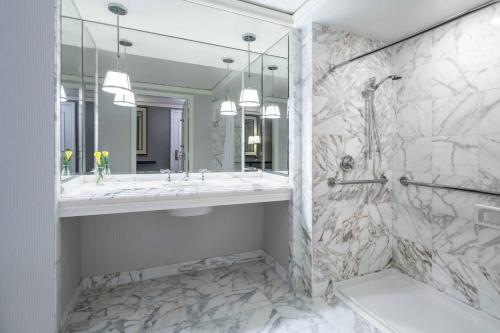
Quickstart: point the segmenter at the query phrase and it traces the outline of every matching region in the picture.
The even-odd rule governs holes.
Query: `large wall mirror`
[[[173,172],[196,172],[202,168],[215,172],[235,172],[264,170],[288,173],[288,36],[283,37],[264,53],[250,52],[250,76],[252,88],[257,89],[261,105],[253,107],[241,107],[238,102],[242,88],[248,83],[248,51],[241,47],[226,47],[123,27],[119,31],[119,47],[116,25],[81,19],[71,1],[63,0],[61,23],[61,95],[60,136],[61,172],[63,176],[91,173],[95,166],[94,151],[108,151],[112,174],[159,173],[161,169],[169,169]],[[103,86],[108,71],[127,72],[135,98],[135,106],[124,106],[116,101],[117,95],[105,91]],[[235,102],[235,110],[229,115],[222,113],[223,103],[229,100]],[[241,40],[241,36],[235,33],[234,40]]]

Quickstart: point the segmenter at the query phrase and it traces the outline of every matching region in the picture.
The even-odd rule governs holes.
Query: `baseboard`
[[[267,264],[275,269],[275,270],[278,274],[283,280],[288,281],[288,270],[287,270],[282,266],[273,258],[266,252],[262,251],[263,258],[266,263]]]
[[[119,272],[87,277],[83,278],[81,285],[82,290],[109,287],[151,279],[174,275],[187,272],[198,271],[237,264],[252,262],[260,260],[264,260],[277,271],[279,275],[285,279],[287,278],[287,271],[265,252],[260,250],[243,253],[204,259],[180,263],[165,266],[148,268],[126,272]]]

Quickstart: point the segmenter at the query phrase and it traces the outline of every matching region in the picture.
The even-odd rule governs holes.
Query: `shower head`
[[[400,80],[402,77],[398,75],[390,75],[384,79],[374,86],[374,90],[377,90],[385,81],[390,80],[397,81],[395,80]]]

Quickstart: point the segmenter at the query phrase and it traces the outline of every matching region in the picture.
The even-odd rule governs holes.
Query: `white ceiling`
[[[309,0],[236,0],[239,1],[249,3],[261,6],[279,11],[286,13],[291,14],[295,13],[304,3]]]
[[[120,26],[166,35],[230,47],[244,50],[248,47],[241,37],[243,33],[250,32],[256,33],[257,39],[252,45],[252,49],[260,53],[264,52],[288,32],[290,27],[262,20],[228,11],[221,10],[191,1],[177,0],[119,0],[128,10],[128,15],[120,18]],[[99,0],[72,0],[82,19],[116,25],[116,16],[107,10],[107,4],[115,1]],[[74,15],[74,10],[70,10],[72,6],[63,4],[62,15]]]
[[[301,25],[311,21],[330,25],[364,36],[386,41],[394,41],[426,28],[462,11],[486,2],[486,0],[311,0],[294,15],[295,24],[300,27]]]

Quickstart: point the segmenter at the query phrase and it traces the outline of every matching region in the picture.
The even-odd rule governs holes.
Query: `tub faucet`
[[[184,173],[184,177],[183,179],[184,181],[188,181],[190,177],[189,171],[187,169]]]
[[[163,174],[168,174],[168,176],[167,181],[170,182],[171,182],[171,170],[169,169],[160,169],[160,173]]]
[[[209,170],[207,169],[200,169],[199,171],[201,174],[201,178],[203,182],[205,179],[205,173],[209,172]]]

